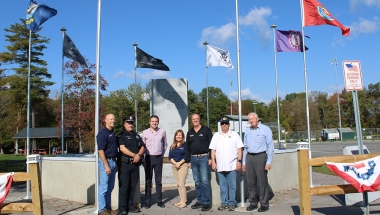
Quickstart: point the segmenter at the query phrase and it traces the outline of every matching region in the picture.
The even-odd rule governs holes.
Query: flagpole
[[[343,140],[342,133],[341,120],[340,105],[340,101],[338,87],[338,80],[336,66],[338,63],[336,58],[333,58],[331,62],[332,65],[334,65],[336,77],[336,83],[337,91],[336,89],[337,94],[338,108],[338,114],[340,133],[340,138],[341,142]]]
[[[208,93],[208,72],[207,57],[207,48],[208,42],[206,41],[202,44],[205,45],[205,49],[206,63],[206,101],[207,117],[207,126],[210,127],[209,124],[209,108]]]
[[[311,159],[311,142],[310,127],[309,112],[308,93],[308,80],[307,76],[306,57],[305,43],[304,36],[304,13],[303,0],[300,0],[301,19],[302,25],[302,41],[303,45],[302,50],[303,54],[304,70],[305,89],[306,103],[306,113],[307,125],[308,139],[308,143],[309,147],[308,154],[309,159]],[[310,165],[309,169],[310,173],[310,184],[311,188],[313,186],[312,175],[312,168]]]
[[[135,119],[136,124],[135,129],[136,127],[136,133],[138,133],[138,108],[137,91],[137,76],[136,72],[137,62],[137,56],[136,51],[138,45],[135,41],[135,43],[133,43],[133,45],[135,48],[135,58],[134,75],[135,91],[135,117],[136,121]]]
[[[239,32],[239,25],[238,4],[238,0],[235,1],[236,9],[236,34],[237,54],[237,75],[238,81],[237,79],[238,85],[238,109],[239,127],[239,131],[240,137],[244,137],[242,135],[242,117],[241,98],[241,85],[240,66],[240,51]],[[245,172],[241,171],[240,179],[243,179],[240,183],[240,188],[241,200],[240,207],[245,207],[245,198],[244,181],[244,173]]]
[[[281,145],[280,126],[280,119],[279,104],[278,87],[278,70],[277,65],[276,52],[277,54],[276,47],[276,37],[275,30],[277,26],[274,24],[272,24],[271,27],[273,29],[274,43],[274,58],[275,70],[276,88],[276,93],[277,111],[277,115],[278,133],[278,149],[280,149],[282,148]]]
[[[95,152],[94,152],[96,156],[95,164],[96,170],[96,186],[95,184],[96,192],[95,200],[96,204],[96,211],[93,213],[98,213],[99,209],[98,198],[99,189],[98,191],[99,179],[98,177],[99,173],[98,167],[99,163],[99,159],[97,141],[96,135],[98,134],[99,130],[99,121],[100,103],[99,99],[100,99],[99,93],[100,71],[100,41],[101,19],[101,0],[98,0],[97,22],[96,47],[96,88],[95,109]]]
[[[62,78],[61,95],[61,130],[61,146],[62,156],[64,153],[64,118],[64,94],[65,96],[64,89],[64,58],[63,47],[62,49]],[[66,30],[63,26],[60,30],[61,30],[63,37],[63,45],[64,47],[64,38]]]
[[[30,149],[30,91],[31,85],[30,81],[31,75],[31,36],[32,32],[33,31],[29,30],[29,43],[28,66],[28,75],[27,80],[28,84],[27,86],[28,90],[27,101],[27,136],[26,153],[27,157],[29,156],[30,152],[29,147]],[[27,193],[25,197],[21,198],[24,199],[31,199],[30,192],[30,180],[27,180],[26,183],[26,189]],[[29,162],[25,162],[27,163],[27,171],[29,174]]]

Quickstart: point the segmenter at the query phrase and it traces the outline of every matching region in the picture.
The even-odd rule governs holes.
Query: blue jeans
[[[197,195],[197,202],[204,204],[210,204],[211,189],[210,188],[210,168],[208,164],[208,156],[197,157],[195,156],[191,156],[191,165],[193,177],[195,184]]]
[[[110,174],[106,174],[106,173],[103,162],[100,158],[98,164],[99,173],[99,177],[98,196],[98,205],[99,209],[98,213],[102,212],[103,210],[107,209],[111,210],[111,193],[114,187],[115,182],[116,168],[116,161],[111,160],[109,159],[107,160],[109,165],[111,169],[111,173]]]
[[[235,199],[236,193],[236,186],[237,172],[238,171],[235,170],[228,172],[227,171],[221,172],[217,172],[219,181],[221,203],[225,205],[236,205],[236,203],[237,203]]]

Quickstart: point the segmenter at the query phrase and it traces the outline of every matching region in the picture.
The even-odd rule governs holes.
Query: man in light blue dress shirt
[[[248,116],[248,120],[251,127],[246,129],[244,137],[243,163],[242,170],[246,172],[248,185],[249,199],[250,204],[247,208],[247,211],[251,211],[258,208],[258,203],[260,200],[260,205],[259,212],[264,212],[269,210],[269,194],[270,190],[268,182],[267,172],[270,170],[274,149],[272,138],[272,132],[269,127],[259,123],[259,116],[255,113],[250,113]],[[259,186],[260,193],[259,194],[259,199],[257,199],[257,186]]]

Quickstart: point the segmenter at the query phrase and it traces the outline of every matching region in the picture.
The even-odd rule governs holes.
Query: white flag
[[[224,49],[208,45],[206,47],[207,52],[206,50],[206,66],[222,66],[233,69],[234,68],[232,64],[230,56],[229,51]]]

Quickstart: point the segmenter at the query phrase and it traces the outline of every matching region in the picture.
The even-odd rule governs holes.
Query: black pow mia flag
[[[73,42],[67,34],[65,32],[64,36],[63,51],[63,55],[68,58],[72,59],[73,61],[77,62],[83,67],[88,68],[86,62],[84,58],[80,53]]]
[[[170,71],[169,67],[164,64],[161,59],[155,58],[152,56],[146,53],[142,50],[140,48],[136,47],[136,67],[139,68],[151,68],[159,70],[168,71]]]

